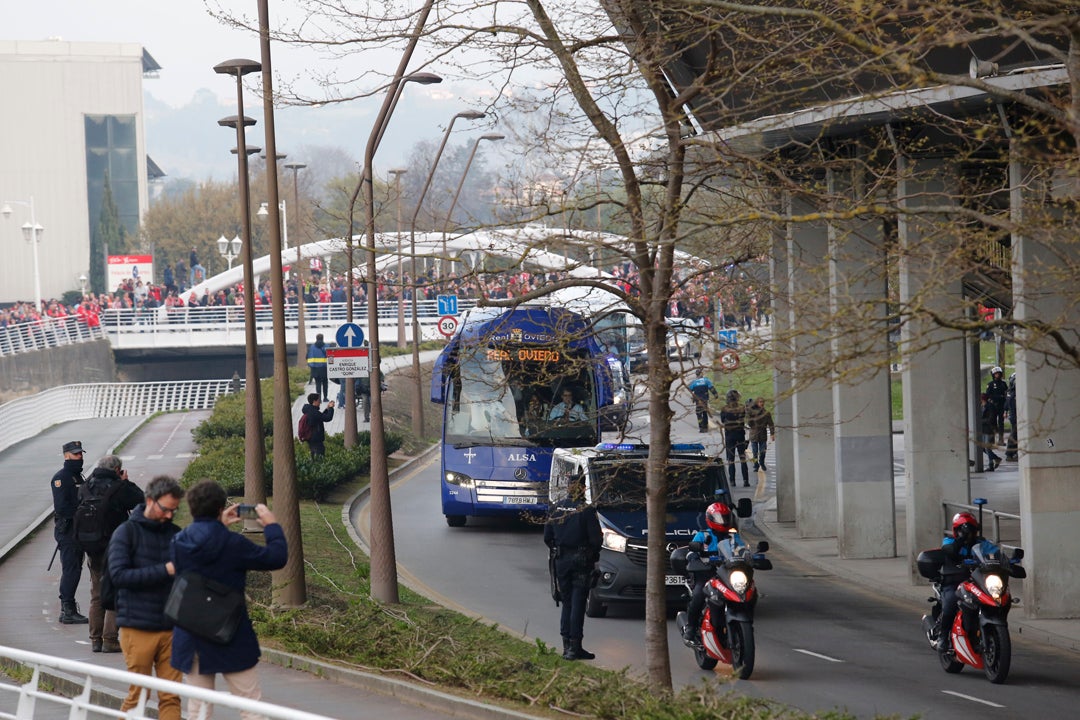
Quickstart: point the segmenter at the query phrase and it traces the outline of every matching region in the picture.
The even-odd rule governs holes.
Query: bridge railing
[[[206,409],[212,408],[217,399],[233,390],[232,380],[198,380],[194,381],[136,383],[98,383],[61,386],[0,405],[0,451],[36,434],[55,424],[89,418],[124,417],[149,415],[159,412]]]
[[[203,702],[201,715],[203,719],[215,708],[227,708],[272,720],[332,720],[326,716],[233,695],[229,693],[200,688],[151,676],[0,646],[0,664],[28,668],[32,673],[30,680],[24,683],[0,682],[0,717],[12,720],[30,720],[42,716],[53,717],[62,715],[71,718],[118,717],[119,693],[134,685],[144,688],[139,704],[124,713],[123,717],[128,720],[151,720],[158,717],[156,709],[147,708],[147,700],[151,692],[165,691],[179,696],[184,707],[191,698]],[[58,686],[82,689],[78,692],[56,694],[51,690]],[[42,715],[34,715],[40,704]],[[15,702],[7,703],[6,698],[12,698]]]
[[[36,320],[13,324],[0,328],[0,356],[6,356],[104,338],[104,330],[99,326],[93,326],[74,315],[58,318],[49,317]]]

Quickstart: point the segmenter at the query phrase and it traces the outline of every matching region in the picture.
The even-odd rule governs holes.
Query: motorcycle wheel
[[[588,594],[586,599],[585,612],[586,616],[592,618],[605,618],[608,608],[597,598],[595,590],[591,589]]]
[[[748,679],[753,672],[755,660],[755,647],[752,624],[744,621],[736,621],[729,624],[728,640],[732,653],[732,663],[733,673],[741,679]]]
[[[1011,641],[1007,627],[999,625],[988,625],[983,628],[982,638],[984,670],[985,677],[992,683],[997,684],[1004,683],[1009,673],[1011,664]]]
[[[695,660],[700,669],[707,670],[711,670],[715,668],[718,663],[717,659],[707,654],[703,646],[699,646],[694,649]]]

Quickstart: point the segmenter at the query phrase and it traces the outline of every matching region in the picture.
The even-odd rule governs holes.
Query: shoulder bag
[[[245,600],[243,593],[225,584],[188,570],[176,577],[164,609],[164,615],[177,626],[203,639],[219,644],[229,644],[234,637],[243,614]]]

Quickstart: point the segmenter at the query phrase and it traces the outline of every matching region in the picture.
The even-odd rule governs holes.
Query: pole
[[[29,201],[31,232],[30,236],[32,246],[34,269],[35,308],[38,313],[42,312],[42,300],[38,246],[38,237],[39,229],[36,220],[33,196],[31,196]]]
[[[306,369],[306,347],[305,314],[304,283],[302,275],[301,240],[298,233],[294,233],[297,239],[296,252],[296,271],[298,294],[297,302],[298,316],[297,339],[297,368]],[[294,180],[294,222],[299,222],[298,183],[298,171],[306,167],[303,163],[287,163],[286,168],[293,170]]]
[[[400,187],[401,175],[405,174],[406,169],[397,169],[389,171],[395,176],[395,188],[397,211],[396,233],[397,239],[397,271],[398,287],[397,310],[397,343],[399,348],[406,348],[406,342],[404,312],[404,290],[402,246],[402,237],[401,194]]]
[[[451,204],[444,223],[442,234],[442,252],[443,256],[440,263],[444,264],[448,262],[447,237],[448,228],[455,208],[468,173],[478,148],[481,141],[486,140],[494,141],[503,139],[504,136],[492,134],[490,135],[484,135],[476,139],[471,150],[457,187]],[[440,274],[440,278],[446,275],[445,268]]]
[[[288,561],[283,569],[274,572],[273,600],[280,605],[295,606],[303,604],[307,598],[297,484],[292,415],[292,397],[284,390],[289,387],[287,348],[285,334],[285,306],[282,252],[271,252],[271,280],[274,351],[274,386],[282,391],[274,393],[273,404],[274,431],[273,454],[273,480],[274,512],[284,531],[289,548]],[[262,85],[266,154],[268,158],[277,158],[269,26],[268,0],[258,0],[260,46],[262,63]],[[281,248],[281,220],[278,215],[279,209],[278,167],[276,162],[267,162],[267,193],[270,216],[271,248]]]

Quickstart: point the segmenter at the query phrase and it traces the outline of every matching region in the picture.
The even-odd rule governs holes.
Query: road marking
[[[831,662],[842,663],[845,661],[822,654],[803,649],[794,648],[794,651]]]
[[[997,708],[1003,708],[1007,706],[998,704],[984,699],[956,692],[948,690],[942,690],[943,693],[955,696],[964,699],[980,703]]]
[[[184,413],[179,417],[178,421],[163,444],[161,449],[163,452],[173,439],[179,429],[187,421],[188,413]]]
[[[198,453],[190,452],[186,452],[182,453],[178,453],[175,457],[178,459],[188,459],[196,457]]]
[[[147,455],[146,458],[148,460],[159,460],[163,458],[163,455],[159,454],[155,454],[151,455]]]

